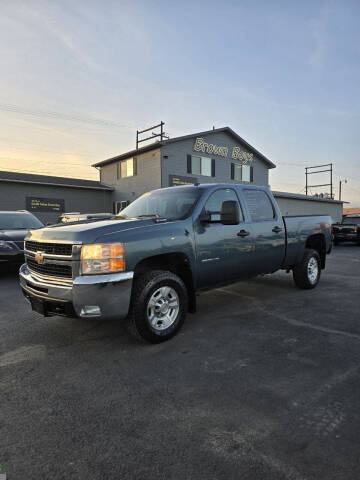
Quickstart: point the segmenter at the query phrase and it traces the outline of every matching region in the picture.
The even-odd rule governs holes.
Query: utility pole
[[[334,200],[333,189],[333,165],[331,162],[330,164],[326,164],[308,167],[305,167],[305,171],[306,183],[305,187],[306,191],[306,195],[308,195],[308,193],[309,189],[317,187],[322,187],[329,186],[330,188],[330,198]],[[323,173],[327,171],[330,175],[330,183],[325,184],[309,185],[308,178],[308,176],[314,174]],[[319,168],[323,168],[326,167],[328,168],[324,169],[319,170]]]
[[[345,178],[344,180],[340,180],[339,183],[339,201],[341,200],[342,188],[342,183],[347,183],[347,181]]]

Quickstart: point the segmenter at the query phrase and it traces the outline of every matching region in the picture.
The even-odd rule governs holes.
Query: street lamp
[[[344,180],[340,180],[339,183],[339,201],[341,200],[342,184],[343,183],[347,183],[347,181],[345,178]]]

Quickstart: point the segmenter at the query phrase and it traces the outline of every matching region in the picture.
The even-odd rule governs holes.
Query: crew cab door
[[[210,287],[215,285],[232,281],[243,277],[247,277],[250,263],[250,257],[252,249],[252,238],[250,230],[243,236],[238,235],[242,227],[244,220],[243,214],[238,197],[234,189],[230,188],[220,188],[211,194],[207,200],[201,213],[199,218],[195,219],[194,225],[197,263],[197,283],[199,288],[206,287]],[[221,211],[224,202],[230,202],[235,202],[239,210],[239,218],[237,224],[229,225],[220,223]],[[210,221],[203,220],[206,216],[210,217]]]
[[[285,229],[282,217],[279,210],[265,190],[260,188],[259,189],[253,188],[245,188],[241,189],[241,194],[247,214],[251,222],[254,245],[254,274],[270,273],[280,268],[285,256]]]

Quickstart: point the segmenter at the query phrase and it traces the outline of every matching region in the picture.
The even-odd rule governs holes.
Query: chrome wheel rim
[[[179,298],[177,292],[172,288],[168,286],[164,286],[157,289],[151,296],[148,302],[147,309],[147,313],[148,319],[153,329],[160,331],[167,329],[174,323],[178,315],[180,307],[179,304]]]
[[[318,263],[315,257],[311,257],[309,260],[307,268],[308,276],[308,278],[311,284],[315,284],[316,282],[318,277],[319,269]]]

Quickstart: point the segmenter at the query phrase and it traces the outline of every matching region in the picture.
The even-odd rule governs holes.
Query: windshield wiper
[[[141,218],[152,217],[160,218],[160,215],[159,214],[155,212],[155,213],[148,214],[138,215],[137,218]]]

